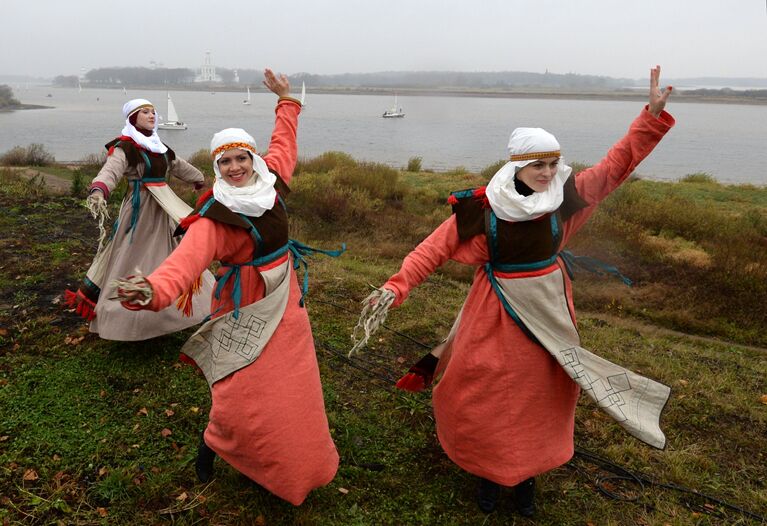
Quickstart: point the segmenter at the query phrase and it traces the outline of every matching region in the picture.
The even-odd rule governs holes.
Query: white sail
[[[251,94],[250,96],[249,86],[246,87],[247,91],[247,97],[243,102],[244,105],[250,105],[251,103]]]
[[[178,122],[179,118],[172,100],[170,95],[168,92],[167,99],[168,109],[167,120],[170,122]]]
[[[302,82],[302,88],[300,102],[303,107],[305,104],[305,94],[306,96],[305,82]]]

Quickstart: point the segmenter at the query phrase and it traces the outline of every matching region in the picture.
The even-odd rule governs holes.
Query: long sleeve
[[[182,158],[176,158],[172,163],[169,174],[185,182],[194,184],[196,189],[201,188],[204,184],[204,175],[195,167]]]
[[[675,123],[674,118],[664,110],[657,119],[645,108],[630,126],[627,134],[612,147],[601,161],[577,175],[575,181],[578,194],[586,201],[588,207],[575,214],[565,225],[565,241],[581,227],[595,210],[596,206],[627,179],[641,161],[646,158]]]
[[[400,305],[407,297],[410,291],[421,283],[439,267],[450,259],[466,264],[477,265],[487,260],[487,253],[484,241],[485,235],[476,236],[462,243],[459,238],[455,215],[452,215],[444,222],[411,252],[405,258],[398,273],[392,276],[383,286],[393,291],[396,295],[395,306]]]
[[[297,133],[298,117],[302,107],[299,102],[290,98],[280,98],[275,111],[276,115],[275,124],[267,154],[263,157],[269,169],[277,173],[286,185],[290,183],[297,160]]]
[[[169,305],[188,289],[218,255],[221,249],[219,245],[224,243],[224,237],[218,232],[216,223],[210,219],[202,218],[192,224],[178,246],[159,267],[146,278],[152,286],[153,292],[152,302],[144,308],[155,311],[161,310]]]
[[[90,190],[99,189],[104,193],[104,197],[108,198],[110,194],[119,183],[121,179],[125,176],[129,166],[127,158],[125,154],[121,148],[114,148],[101,169],[91,182]]]

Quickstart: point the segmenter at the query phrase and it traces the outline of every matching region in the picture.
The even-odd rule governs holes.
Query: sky
[[[313,0],[217,2],[194,0],[158,0],[138,2],[103,0],[3,0],[0,12],[0,75],[27,75],[45,77],[80,74],[92,68],[112,66],[152,66],[198,68],[202,63],[206,52],[210,52],[216,66],[237,69],[271,69],[290,74],[302,72],[320,74],[430,70],[473,71],[518,71],[587,74],[626,78],[644,78],[650,66],[661,63],[664,76],[676,78],[706,76],[767,78],[767,0]]]

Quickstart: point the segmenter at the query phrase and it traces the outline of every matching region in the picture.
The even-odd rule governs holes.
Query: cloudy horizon
[[[767,78],[767,6],[764,0],[745,0],[726,4],[718,0],[681,0],[671,3],[654,0],[633,4],[603,0],[582,0],[564,5],[553,0],[487,0],[480,4],[454,0],[391,1],[370,4],[344,0],[320,2],[297,1],[279,6],[264,2],[243,10],[225,6],[211,13],[211,4],[193,0],[169,0],[153,5],[151,11],[129,9],[126,5],[93,0],[65,3],[52,0],[6,0],[3,5],[4,23],[0,38],[0,76],[22,75],[49,78],[59,75],[77,75],[101,67],[137,67],[200,68],[208,51],[217,67],[236,69],[261,69],[267,66],[289,74],[303,72],[321,75],[391,71],[516,71],[566,73],[635,79],[644,77],[649,67],[659,62],[668,78],[701,77]]]

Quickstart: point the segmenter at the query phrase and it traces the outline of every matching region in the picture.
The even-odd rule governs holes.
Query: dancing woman
[[[445,452],[461,468],[479,477],[478,505],[485,513],[495,509],[501,486],[513,487],[517,512],[528,517],[534,513],[534,477],[564,464],[573,456],[574,409],[582,388],[632,435],[658,448],[666,445],[657,421],[669,394],[669,388],[600,358],[580,346],[564,247],[606,197],[626,179],[674,125],[674,119],[663,110],[672,89],[659,90],[660,66],[651,69],[649,103],[630,126],[627,134],[611,148],[600,162],[574,176],[562,158],[560,145],[553,135],[539,128],[516,128],[509,141],[510,159],[483,188],[454,192],[449,199],[454,213],[405,258],[400,270],[366,300],[359,327],[369,330],[381,323],[389,306],[399,306],[412,290],[449,259],[476,267],[473,284],[446,341],[415,365],[397,386],[418,391],[441,373],[441,378],[432,392],[438,438]],[[362,337],[355,349],[367,341]]]
[[[199,366],[211,386],[212,404],[208,423],[198,453],[196,468],[198,477],[205,482],[213,475],[213,460],[216,455],[282,499],[299,506],[311,490],[331,482],[340,460],[329,432],[311,328],[293,268],[309,249],[288,238],[288,218],[284,204],[297,158],[296,130],[301,103],[289,96],[290,88],[286,76],[277,77],[267,68],[264,84],[278,96],[275,125],[267,155],[258,156],[254,138],[242,129],[228,128],[213,135],[210,149],[217,178],[211,191],[201,197],[194,213],[182,221],[180,228],[187,231],[179,246],[162,265],[146,277],[132,277],[121,282],[117,291],[127,309],[161,310],[173,302],[212,261],[222,262],[211,305],[212,318],[182,347],[182,352]]]
[[[177,223],[190,212],[191,208],[174,194],[166,182],[171,175],[200,189],[204,188],[204,176],[200,171],[174,153],[157,135],[157,116],[153,104],[146,99],[133,99],[123,106],[124,125],[121,135],[107,144],[108,156],[105,164],[91,183],[87,203],[90,210],[103,221],[106,215],[106,203],[110,194],[124,177],[128,182],[128,191],[123,199],[111,239],[100,238],[98,251],[77,292],[65,291],[65,302],[90,322],[90,331],[107,340],[130,341],[143,340],[175,332],[200,323],[209,314],[207,298],[213,286],[213,277],[208,271],[203,271],[176,304],[157,313],[128,311],[108,299],[115,293],[109,284],[115,279],[133,273],[136,267],[150,273],[178,246],[178,239],[173,236]]]

